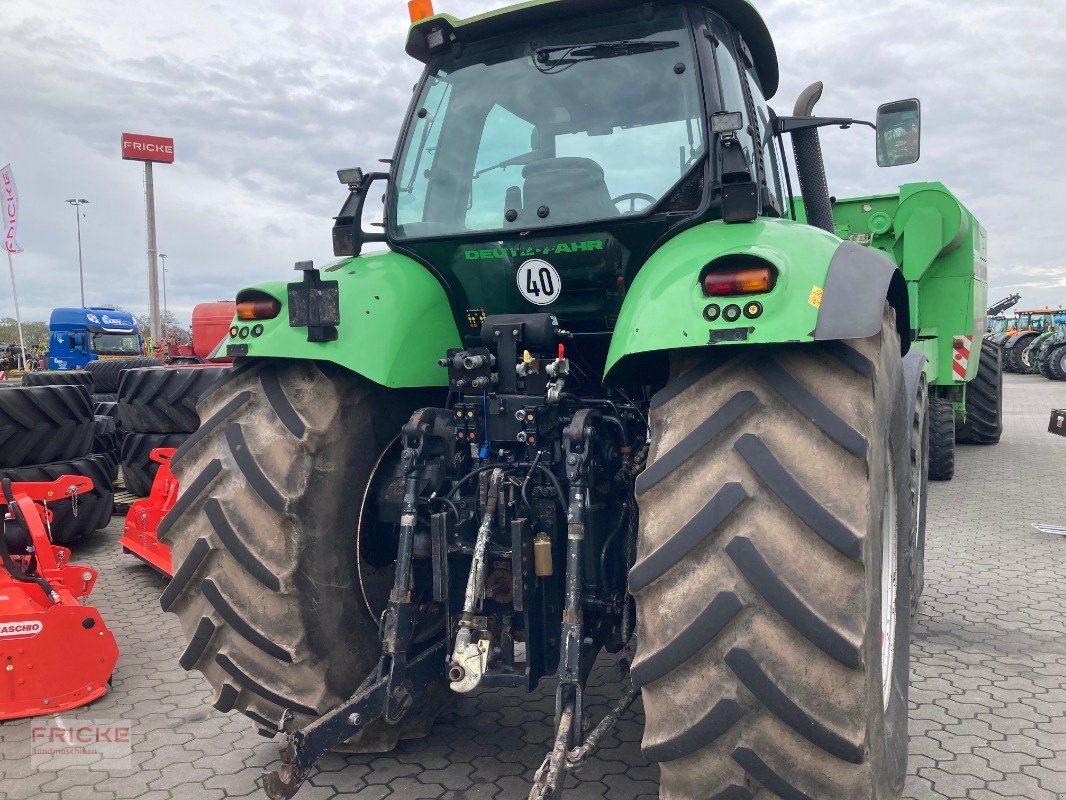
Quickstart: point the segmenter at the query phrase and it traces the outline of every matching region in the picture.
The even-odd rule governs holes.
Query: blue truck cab
[[[142,355],[142,341],[132,314],[111,307],[100,306],[85,308],[57,308],[52,311],[49,324],[49,370],[65,370],[83,368],[91,361],[103,358],[128,358]]]

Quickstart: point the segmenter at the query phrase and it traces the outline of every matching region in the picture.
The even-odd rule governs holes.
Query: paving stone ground
[[[930,485],[926,591],[913,627],[909,777],[904,797],[910,800],[1055,800],[1066,795],[1066,539],[1036,532],[1031,522],[1066,525],[1066,441],[1045,432],[1051,407],[1066,407],[1066,385],[1034,376],[1006,376],[1006,433],[997,447],[959,447],[955,481]],[[277,757],[277,745],[253,733],[239,713],[221,714],[210,706],[212,694],[198,673],[186,674],[176,663],[184,644],[175,619],[160,612],[157,600],[165,581],[116,547],[121,524],[118,519],[76,555],[102,571],[93,599],[117,636],[122,653],[109,695],[68,717],[129,719],[133,727],[133,770],[120,772],[34,771],[29,766],[29,722],[17,721],[0,724],[0,800],[175,799],[260,797],[256,779]],[[551,686],[529,696],[509,690],[460,699],[455,714],[437,724],[429,739],[406,743],[389,756],[328,756],[298,798],[369,800],[525,800],[530,775],[543,757],[551,732]],[[623,720],[602,751],[571,784],[567,799],[653,800],[657,791],[657,769],[642,758],[639,747],[642,719],[638,709]],[[613,697],[612,665],[598,665],[590,692],[596,718]]]

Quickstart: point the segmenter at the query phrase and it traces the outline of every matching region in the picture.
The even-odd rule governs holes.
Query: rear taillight
[[[239,301],[236,306],[236,315],[241,321],[268,320],[277,317],[281,309],[281,303],[276,299],[268,297],[260,297],[253,299],[247,299]]]
[[[702,279],[703,294],[708,297],[721,297],[765,293],[770,291],[774,287],[775,274],[771,266],[729,270],[712,270],[705,273]]]

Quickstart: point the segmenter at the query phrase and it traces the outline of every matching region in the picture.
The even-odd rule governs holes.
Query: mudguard
[[[1001,346],[1006,350],[1013,349],[1017,343],[1025,337],[1029,337],[1035,331],[1023,331],[1008,335],[1008,337],[1001,342]]]
[[[343,366],[377,383],[391,388],[447,386],[447,372],[435,364],[448,348],[460,347],[460,338],[445,290],[435,277],[413,259],[391,252],[365,254],[336,262],[321,270],[321,281],[338,281],[340,317],[336,341],[308,342],[308,328],[289,325],[287,282],[271,282],[252,287],[280,301],[282,309],[275,319],[254,321],[235,320],[229,336],[222,344],[221,355],[290,358],[328,361]],[[301,273],[295,272],[292,280],[299,281]]]
[[[905,390],[907,398],[913,399],[917,393],[920,378],[925,370],[926,364],[926,359],[924,354],[917,350],[909,352],[903,359],[902,366],[904,380]]]
[[[871,336],[879,330],[886,297],[897,311],[897,322],[906,351],[910,339],[906,285],[895,264],[878,251],[849,242],[814,227],[784,219],[762,218],[747,224],[704,223],[678,235],[657,250],[637,274],[623,304],[612,339],[605,370],[606,380],[623,360],[638,354],[704,346],[823,341]],[[759,258],[771,263],[778,272],[777,282],[769,293],[731,298],[706,298],[698,281],[702,268],[713,260],[733,255]],[[740,317],[728,322],[728,306],[736,306]]]

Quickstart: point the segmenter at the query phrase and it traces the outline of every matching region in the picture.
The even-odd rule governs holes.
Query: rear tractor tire
[[[1050,370],[1050,358],[1054,351],[1054,347],[1049,348],[1045,347],[1037,360],[1037,367],[1040,374],[1048,380],[1055,380]]]
[[[123,372],[129,369],[145,367],[161,366],[161,362],[154,358],[146,357],[132,357],[128,358],[115,358],[99,359],[88,362],[85,369],[93,375],[94,393],[110,395],[118,392],[120,380]],[[112,401],[117,398],[111,396]],[[100,400],[105,399],[98,396]]]
[[[50,371],[25,372],[22,378],[22,386],[29,387],[60,385],[75,385],[84,386],[89,392],[93,391],[93,375],[83,370]]]
[[[194,433],[201,423],[196,411],[196,401],[229,371],[229,366],[206,366],[201,367],[163,367],[128,369],[122,373],[117,410],[118,417],[124,429],[131,432],[150,433]]]
[[[88,392],[85,387],[74,385],[47,385],[35,387],[16,387],[0,392],[0,468],[28,466],[80,458],[89,452],[92,444],[94,428],[94,418]]]
[[[364,601],[357,562],[357,522],[368,481],[379,458],[415,409],[431,402],[421,393],[383,388],[332,364],[272,359],[243,362],[201,399],[198,409],[203,424],[176,453],[171,465],[181,485],[177,504],[159,527],[160,538],[172,547],[176,574],[160,599],[162,608],[179,617],[188,645],[178,661],[185,670],[200,670],[215,690],[214,706],[225,713],[236,708],[252,720],[262,735],[275,735],[285,709],[293,709],[298,727],[337,707],[355,691],[381,656],[377,624]],[[423,736],[452,694],[441,684],[439,692],[428,691],[398,725],[372,724],[347,744],[352,749],[376,753],[393,749],[399,739]]]
[[[954,476],[955,462],[955,413],[953,403],[948,399],[931,397],[929,401],[929,479],[939,481],[951,480]]]
[[[1059,345],[1050,354],[1048,360],[1048,369],[1051,379],[1061,381],[1066,380],[1066,345]]]
[[[982,344],[978,371],[975,377],[966,387],[966,422],[956,428],[956,441],[973,444],[994,444],[999,442],[1002,432],[1002,377],[1001,348],[985,340]]]
[[[151,451],[157,448],[178,448],[189,438],[189,434],[124,433],[121,439],[119,458],[125,488],[131,494],[137,497],[145,497],[149,495],[157,472],[160,464],[151,459]]]
[[[733,357],[720,351],[675,362],[672,381],[652,400],[653,441],[649,464],[637,481],[640,526],[637,561],[629,576],[638,607],[637,652],[631,677],[642,688],[646,720],[642,746],[645,756],[661,766],[661,800],[774,797],[828,800],[898,798],[906,775],[909,653],[912,401],[904,393],[898,335],[889,312],[880,333],[866,339],[812,346],[747,349]]]
[[[1030,333],[1024,333],[1007,340],[1006,344],[1010,345],[1004,349],[1004,366],[1009,372],[1016,373],[1026,373],[1028,370],[1026,365],[1022,361],[1022,354],[1032,341],[1038,334],[1034,332]]]

